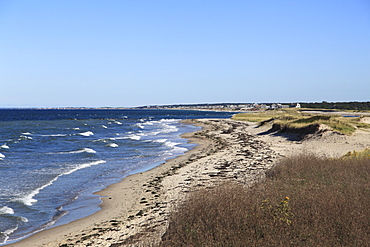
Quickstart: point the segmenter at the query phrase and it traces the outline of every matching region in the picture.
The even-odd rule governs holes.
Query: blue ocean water
[[[181,123],[181,119],[212,118],[227,118],[233,115],[229,112],[218,112],[167,110],[65,109],[0,109],[0,245],[11,243],[19,240],[41,230],[66,223],[89,215],[99,210],[100,197],[92,194],[111,184],[119,181],[126,176],[133,173],[147,170],[183,153],[192,148],[194,144],[188,144],[187,140],[180,137],[181,134],[197,130],[197,127]]]

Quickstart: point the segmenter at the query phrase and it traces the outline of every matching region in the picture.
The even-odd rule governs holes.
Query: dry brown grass
[[[349,135],[354,133],[358,128],[365,129],[370,129],[370,124],[362,122],[363,117],[344,117],[340,115],[326,115],[310,114],[294,109],[284,109],[282,110],[275,110],[258,112],[248,113],[240,113],[233,116],[232,119],[237,120],[243,121],[260,122],[261,125],[268,122],[277,125],[280,129],[285,130],[289,132],[297,132],[311,126],[318,126],[324,124],[331,128],[331,129],[340,133]]]
[[[332,159],[320,159],[310,155],[288,158],[283,161],[268,173],[265,181],[255,185],[252,189],[247,189],[235,184],[227,184],[211,189],[204,189],[193,194],[189,198],[171,217],[169,228],[160,246],[370,246],[370,159],[366,158]]]

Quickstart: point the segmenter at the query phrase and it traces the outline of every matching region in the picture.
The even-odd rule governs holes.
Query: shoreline
[[[137,188],[140,188],[140,184],[144,183],[153,178],[157,175],[169,169],[173,163],[180,162],[187,159],[194,153],[198,152],[198,151],[204,143],[198,140],[196,142],[192,135],[194,132],[190,132],[181,135],[182,138],[188,139],[188,143],[196,143],[196,146],[184,154],[168,160],[162,164],[144,172],[141,172],[129,175],[117,183],[110,185],[103,190],[93,193],[100,196],[102,201],[100,204],[101,209],[95,213],[84,218],[78,219],[69,223],[47,229],[34,233],[30,236],[16,242],[3,245],[9,247],[36,246],[59,246],[58,241],[63,241],[67,235],[85,234],[83,229],[95,228],[96,224],[103,222],[108,222],[119,216],[127,215],[127,217],[136,210],[140,211],[141,206],[139,202],[141,193]],[[121,191],[124,191],[125,201],[122,201],[122,196]],[[112,218],[110,220],[106,218]]]
[[[268,126],[257,128],[255,123],[237,121],[228,119],[201,119],[199,120],[185,120],[186,123],[192,124],[202,127],[200,131],[185,134],[181,136],[198,145],[181,156],[168,160],[164,163],[150,170],[128,176],[119,182],[111,185],[96,194],[102,197],[101,210],[90,216],[59,226],[36,233],[18,242],[3,246],[46,246],[50,247],[59,246],[108,246],[115,244],[119,246],[148,246],[159,241],[166,230],[170,213],[181,201],[185,200],[188,192],[201,187],[209,187],[227,181],[235,181],[248,187],[263,178],[265,171],[273,166],[280,158],[306,152],[313,152],[323,156],[338,157],[349,151],[362,149],[370,146],[369,140],[370,132],[360,133],[353,136],[340,135],[330,132],[321,133],[320,136],[313,136],[303,141],[292,140],[291,136],[282,135],[275,133],[266,134]]]

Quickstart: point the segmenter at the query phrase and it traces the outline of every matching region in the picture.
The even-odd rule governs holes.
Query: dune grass
[[[317,125],[326,125],[334,131],[344,134],[353,134],[358,128],[366,129],[370,129],[370,124],[361,121],[362,117],[344,117],[340,115],[316,115],[310,114],[294,109],[284,109],[282,110],[264,111],[260,112],[246,113],[242,113],[234,115],[233,118],[235,120],[256,122],[260,122],[261,125],[268,122],[273,123],[277,125],[282,129],[287,129],[298,132],[300,128],[301,129],[306,128],[310,126]]]
[[[171,216],[168,230],[159,246],[367,246],[370,242],[370,159],[353,155],[340,159],[323,159],[310,155],[286,158],[268,172],[266,180],[248,189],[236,184],[227,184],[211,189],[203,189],[190,195],[188,200]]]

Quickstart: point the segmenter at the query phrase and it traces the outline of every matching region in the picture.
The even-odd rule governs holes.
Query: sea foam
[[[106,146],[114,148],[118,147],[118,144],[114,143],[110,143],[106,145]]]
[[[90,131],[86,131],[86,132],[79,133],[78,135],[84,136],[88,137],[86,136],[90,136],[94,135],[94,133]]]
[[[5,214],[14,214],[14,210],[12,208],[5,206],[4,206],[0,208],[0,215]]]
[[[97,160],[99,161],[95,161],[81,164],[68,171],[65,172],[59,175],[47,183],[32,191],[26,195],[22,197],[16,199],[12,201],[15,201],[20,202],[28,206],[30,206],[37,202],[37,200],[33,198],[43,189],[51,185],[60,177],[64,175],[67,175],[77,171],[91,166],[98,165],[104,163],[106,163],[106,161],[102,160]]]
[[[9,149],[9,146],[6,144],[4,144],[0,146],[0,148],[5,149]]]

